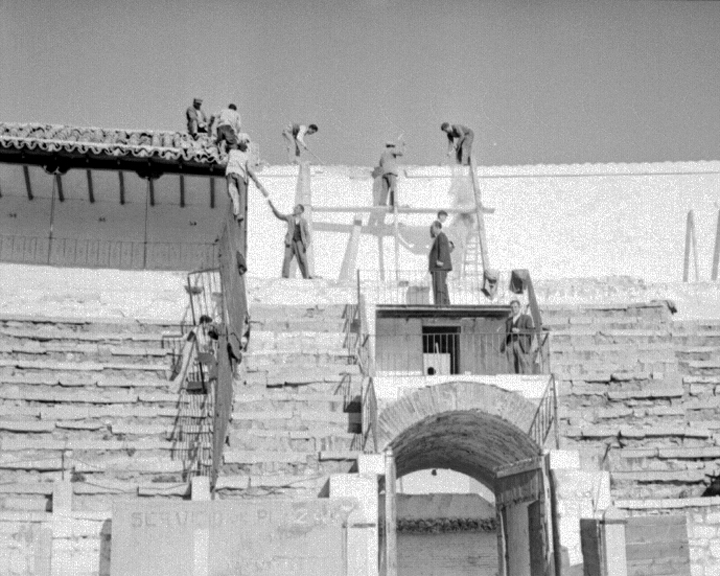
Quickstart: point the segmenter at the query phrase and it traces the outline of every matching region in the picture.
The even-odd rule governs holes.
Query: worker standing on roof
[[[210,125],[215,127],[216,139],[216,143],[219,147],[223,141],[227,143],[226,145],[228,149],[237,142],[238,135],[241,133],[241,117],[237,110],[237,106],[232,103],[227,107],[211,117]]]
[[[468,127],[458,124],[454,125],[444,122],[441,126],[441,130],[446,133],[449,143],[447,156],[455,154],[458,164],[463,165],[468,165],[470,161],[471,150],[474,137],[474,132]]]
[[[188,107],[186,111],[187,127],[188,133],[196,140],[199,134],[207,134],[209,130],[209,126],[207,116],[202,109],[202,104],[203,100],[200,98],[194,98],[192,106]]]
[[[252,179],[258,188],[266,198],[270,195],[260,182],[255,173],[249,165],[249,157],[248,152],[249,139],[246,134],[239,134],[237,143],[229,144],[228,160],[226,168],[226,172],[227,190],[233,205],[233,213],[237,221],[241,221],[244,216],[242,209],[242,199],[247,200],[247,187],[249,179]]]
[[[389,198],[389,206],[395,206],[397,194],[397,179],[399,172],[397,158],[404,155],[404,149],[405,143],[401,142],[400,148],[392,141],[387,141],[385,149],[381,155],[379,162],[382,188],[379,200],[379,205],[383,206],[388,204]]]
[[[286,141],[289,163],[294,164],[299,163],[301,152],[301,148],[307,150],[307,146],[304,141],[304,136],[315,134],[318,130],[317,124],[302,125],[304,124],[291,123],[283,130],[282,134]],[[294,149],[294,155],[290,151]]]
[[[298,266],[304,279],[311,279],[307,256],[307,251],[311,242],[311,237],[309,227],[307,222],[303,216],[304,210],[304,206],[298,203],[291,214],[283,214],[277,210],[272,202],[268,197],[268,203],[274,215],[279,219],[287,223],[287,230],[285,238],[285,250],[282,268],[282,278],[289,278],[290,274],[290,266],[293,256],[297,259]]]

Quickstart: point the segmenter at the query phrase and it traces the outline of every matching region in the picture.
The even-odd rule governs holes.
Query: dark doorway
[[[458,374],[460,365],[459,353],[460,347],[460,326],[422,326],[423,354],[423,366],[425,375]]]

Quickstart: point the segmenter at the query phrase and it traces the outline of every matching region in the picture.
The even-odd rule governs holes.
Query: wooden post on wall
[[[300,195],[299,203],[305,207],[304,216],[308,224],[311,240],[313,237],[313,223],[312,200],[311,173],[311,167],[309,162],[303,162],[300,168],[299,197]],[[311,242],[308,250],[307,257],[308,272],[311,277],[314,276],[315,271],[314,260],[314,242]]]
[[[396,473],[395,460],[392,448],[388,448],[385,453],[385,523],[386,565],[386,572],[385,576],[397,576],[397,537],[396,533],[397,523]]]
[[[717,281],[718,273],[718,267],[720,259],[720,211],[718,211],[717,224],[715,241],[713,257],[712,270],[711,281]]]
[[[694,221],[694,211],[690,210],[687,215],[684,262],[683,275],[683,282],[688,282],[690,273],[690,252],[692,251],[694,256],[693,261],[695,269],[695,282],[699,281],[699,272],[697,248],[697,244]]]

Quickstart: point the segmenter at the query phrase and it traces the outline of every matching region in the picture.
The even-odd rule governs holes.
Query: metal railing
[[[186,291],[189,296],[192,321],[193,325],[198,325],[203,316],[209,317],[213,323],[223,323],[223,295],[219,268],[215,267],[191,272],[187,276]]]
[[[414,306],[433,305],[432,280],[430,275],[426,270],[362,270],[362,279],[367,299],[377,304],[388,304]],[[450,272],[447,278],[450,305],[463,305],[467,306],[487,304],[491,301],[483,291],[484,285],[484,279],[482,275],[476,276],[462,276],[458,273]],[[506,289],[507,284],[506,275],[501,273],[496,292],[492,302],[505,301],[510,296]]]
[[[511,342],[509,337],[503,332],[488,332],[466,331],[460,326],[443,331],[431,332],[424,329],[415,333],[381,333],[375,335],[376,361],[376,373],[385,377],[463,375],[490,375],[519,373],[534,374],[549,374],[548,357],[549,340],[545,338],[535,339],[534,333],[519,336],[526,339],[530,351],[524,356],[527,370],[521,372],[511,361],[510,356],[507,352]]]
[[[557,393],[555,377],[551,374],[546,388],[541,398],[536,412],[528,432],[529,435],[540,448],[544,447],[551,430],[554,428],[554,447],[559,450],[559,431],[557,425]]]
[[[357,283],[357,305],[347,305],[345,313],[346,326],[345,344],[347,348],[353,350],[355,363],[359,366],[362,377],[360,396],[361,412],[361,432],[359,442],[353,442],[353,449],[372,453],[377,452],[377,423],[378,409],[373,380],[375,369],[367,318],[365,297],[362,293],[359,272],[358,270]]]

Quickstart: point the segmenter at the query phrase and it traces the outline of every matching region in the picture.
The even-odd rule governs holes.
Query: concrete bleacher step
[[[136,496],[146,492],[176,495],[188,489],[182,477],[193,462],[187,451],[190,446],[200,446],[200,461],[206,461],[202,446],[209,445],[208,410],[200,408],[197,400],[187,394],[171,393],[169,379],[180,341],[180,328],[172,325],[126,321],[13,317],[0,319],[0,485],[12,486],[0,494],[0,510],[41,510],[48,505],[48,487],[33,483],[47,484],[64,474],[72,474],[74,492],[83,496],[77,503],[83,509],[104,509],[107,498],[121,491]]]
[[[355,465],[357,454],[355,447],[360,426],[359,404],[355,399],[360,392],[362,378],[353,353],[346,345],[346,306],[254,306],[251,310],[251,336],[244,367],[245,385],[236,395],[225,460],[218,484],[220,490],[271,490],[275,493],[291,495],[317,496],[319,490],[326,482],[329,474],[347,472]]]

